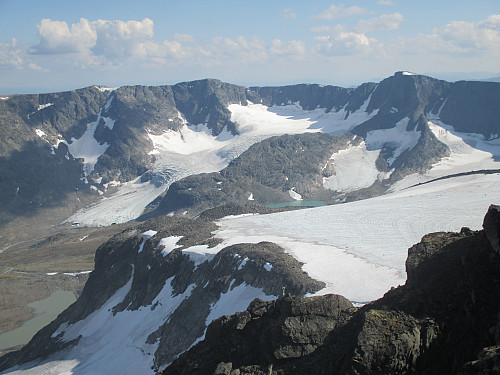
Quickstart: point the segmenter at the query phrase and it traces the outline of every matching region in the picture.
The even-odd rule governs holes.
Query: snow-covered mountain
[[[138,86],[114,88],[92,87],[65,93],[9,96],[0,101],[2,139],[6,140],[0,147],[1,164],[5,178],[0,181],[2,218],[7,221],[13,213],[28,212],[58,205],[81,207],[69,221],[90,225],[103,225],[131,220],[141,215],[146,207],[156,208],[154,200],[167,190],[170,184],[190,175],[220,171],[252,145],[272,136],[320,132],[334,135],[349,131],[359,138],[321,160],[324,192],[335,192],[324,200],[353,199],[380,194],[404,177],[415,173],[424,174],[439,161],[448,165],[435,169],[425,179],[466,171],[498,168],[498,129],[500,84],[490,82],[463,82],[451,83],[402,71],[378,83],[366,83],[354,89],[317,85],[299,85],[279,87],[241,87],[210,79],[157,87]],[[271,187],[284,192],[293,191],[308,200],[308,186],[299,187],[289,182]],[[254,204],[260,202],[257,193],[253,193]],[[462,139],[465,147],[458,146]]]
[[[500,202],[500,106],[500,84],[481,82],[446,82],[401,71],[377,84],[371,82],[353,89],[316,85],[242,88],[211,79],[159,87],[88,88],[74,92],[33,96],[13,96],[1,101],[2,126],[7,142],[2,145],[2,163],[8,179],[1,180],[3,213],[8,214],[67,202],[77,196],[83,202],[94,194],[93,205],[84,205],[67,220],[88,225],[104,225],[138,218],[147,206],[151,219],[121,233],[96,250],[95,267],[80,298],[53,322],[38,333],[23,350],[0,358],[0,368],[17,374],[66,373],[78,374],[153,373],[204,338],[208,324],[218,317],[244,310],[255,297],[270,301],[285,292],[297,296],[338,293],[355,303],[365,303],[381,297],[387,290],[406,282],[404,263],[408,248],[428,232],[458,230],[464,225],[478,230],[488,205]],[[263,205],[304,199],[346,203],[301,210],[271,209]],[[26,169],[35,160],[44,167]]]

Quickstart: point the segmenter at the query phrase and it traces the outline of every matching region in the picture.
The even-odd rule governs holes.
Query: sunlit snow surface
[[[347,192],[371,186],[378,179],[384,179],[389,173],[380,172],[375,165],[380,153],[380,149],[371,151],[367,149],[365,141],[356,146],[351,145],[347,148],[334,153],[331,157],[335,173],[331,176],[323,178],[323,185],[325,189]]]
[[[431,183],[375,198],[345,204],[272,214],[225,218],[219,222],[220,228],[216,233],[227,245],[244,242],[272,241],[282,246],[299,261],[304,263],[303,269],[312,277],[324,281],[327,285],[319,294],[338,293],[353,301],[364,302],[380,298],[390,287],[402,284],[406,281],[405,264],[408,248],[419,241],[427,233],[439,231],[458,231],[464,226],[480,230],[484,216],[491,203],[500,203],[500,174],[465,176]]]
[[[98,226],[129,221],[139,217],[146,206],[167,189],[171,183],[189,175],[219,171],[227,166],[229,162],[238,156],[252,145],[272,136],[287,134],[300,134],[308,132],[318,132],[339,133],[349,130],[374,116],[377,112],[366,113],[369,98],[363,105],[354,113],[348,113],[343,109],[337,112],[326,113],[326,109],[304,110],[297,104],[269,107],[259,104],[250,104],[246,106],[235,104],[227,106],[231,113],[231,120],[237,124],[239,135],[234,136],[226,129],[216,137],[212,136],[206,125],[185,125],[178,131],[168,131],[160,135],[148,134],[154,145],[154,150],[150,153],[157,158],[152,170],[161,180],[141,183],[139,178],[134,181],[122,184],[118,188],[118,192],[99,201],[96,205],[82,209],[67,220],[90,226]],[[91,171],[94,165],[89,160],[86,171]],[[101,145],[100,153],[103,149],[106,145]]]
[[[153,344],[146,344],[147,337],[159,328],[191,293],[195,286],[191,285],[181,295],[174,295],[171,283],[175,276],[166,280],[164,287],[151,304],[157,307],[144,306],[135,311],[127,310],[113,314],[112,309],[125,298],[132,285],[133,277],[121,288],[99,309],[82,320],[70,325],[62,324],[52,337],[63,335],[62,341],[70,341],[81,335],[78,345],[58,353],[46,360],[15,367],[4,373],[22,375],[64,375],[68,374],[81,375],[142,374],[153,374],[154,353],[158,346],[158,340]],[[271,300],[278,297],[271,295],[267,295],[260,289],[244,283],[233,288],[234,279],[228,291],[219,295],[219,300],[210,306],[210,312],[206,320],[206,325],[223,315],[230,315],[243,310],[256,298]],[[204,334],[195,341],[203,340]]]
[[[462,133],[455,131],[453,127],[441,122],[438,115],[427,114],[429,120],[428,124],[431,130],[438,140],[448,146],[450,150],[450,155],[443,158],[424,174],[412,174],[397,182],[390,189],[390,191],[397,191],[424,182],[454,174],[475,171],[491,169],[500,169],[500,138],[496,138],[488,140],[481,134],[469,133]]]

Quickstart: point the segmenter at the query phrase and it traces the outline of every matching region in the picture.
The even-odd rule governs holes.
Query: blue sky
[[[407,0],[311,1],[254,0],[250,1],[208,0],[164,1],[94,0],[77,1],[61,0],[0,0],[0,94],[59,91],[97,84],[111,86],[134,84],[159,85],[210,77],[241,85],[277,85],[299,83],[316,83],[346,86],[383,79],[398,70],[408,70],[451,80],[500,76],[500,0],[448,0],[411,2]]]

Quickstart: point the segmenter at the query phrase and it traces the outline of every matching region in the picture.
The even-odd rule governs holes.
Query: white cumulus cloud
[[[32,54],[44,55],[49,54],[78,54],[79,60],[87,64],[109,62],[116,62],[129,59],[157,59],[178,58],[185,56],[181,42],[175,40],[158,42],[153,41],[154,29],[154,22],[148,18],[138,21],[104,20],[90,21],[82,17],[79,22],[69,26],[67,22],[47,19],[43,19],[38,26],[39,44],[29,49]]]
[[[144,58],[148,56],[150,51],[155,52],[158,48],[151,39],[154,33],[154,22],[147,18],[141,21],[115,21],[99,20],[92,23],[97,35],[96,44],[92,47],[92,51],[95,55],[115,58],[134,57],[140,57]]]
[[[314,38],[317,42],[317,51],[326,55],[331,56],[367,55],[376,49],[380,49],[381,45],[375,38],[371,38],[364,34],[351,31],[339,30],[329,35],[318,36]]]
[[[487,54],[491,56],[500,56],[500,15],[491,15],[486,19],[479,22],[453,21],[443,27],[434,29],[429,34],[422,33],[413,38],[403,39],[401,47],[407,51],[421,53],[425,52],[476,57],[481,54]]]
[[[17,70],[32,70],[42,72],[48,72],[48,69],[43,68],[31,60],[31,56],[27,55],[26,48],[19,46],[16,38],[13,38],[10,43],[6,43],[0,42],[0,67],[7,67],[14,68]]]
[[[189,46],[190,63],[195,63],[207,66],[214,66],[226,63],[256,63],[265,61],[268,57],[268,53],[265,42],[258,37],[248,38],[241,36],[235,39],[218,36],[208,42],[200,40]]]
[[[285,56],[293,58],[297,60],[302,60],[305,56],[307,52],[307,47],[305,42],[297,40],[292,40],[284,42],[279,39],[274,39],[271,43],[270,50],[272,54],[279,56]]]
[[[40,40],[40,43],[32,48],[30,52],[36,54],[53,54],[76,53],[85,53],[90,48],[95,45],[97,38],[97,34],[94,28],[88,20],[82,18],[79,23],[73,24],[70,28],[66,22],[62,21],[55,21],[48,19],[43,19],[37,27]]]

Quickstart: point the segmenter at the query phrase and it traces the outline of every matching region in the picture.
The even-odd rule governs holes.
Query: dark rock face
[[[273,368],[273,364],[279,361],[307,356],[323,344],[329,332],[345,323],[350,317],[350,313],[353,309],[352,304],[342,296],[330,295],[323,297],[314,297],[305,299],[293,297],[282,298],[271,302],[265,302],[257,299],[252,302],[246,311],[235,315],[222,317],[213,322],[207,331],[206,339],[191,350],[189,357],[183,356],[163,372],[163,374],[188,374],[233,373],[234,369],[240,369],[240,373],[260,373]],[[249,366],[254,369],[249,372]]]
[[[484,219],[483,226],[485,234],[489,241],[493,249],[500,255],[500,206],[496,205],[491,205]]]
[[[268,106],[281,105],[298,102],[303,109],[310,110],[318,108],[325,108],[328,112],[333,111],[337,111],[345,107],[348,112],[353,112],[360,108],[373,91],[377,85],[374,83],[365,83],[355,89],[349,89],[333,86],[326,86],[314,84],[305,84],[277,87],[251,87],[250,91],[254,93],[261,103]]]
[[[76,189],[83,190],[84,185],[81,180],[81,164],[69,154],[65,144],[54,147],[60,138],[69,139],[81,136],[86,129],[87,123],[94,122],[100,107],[104,102],[107,95],[92,87],[73,91],[49,94],[13,96],[0,102],[0,170],[2,171],[0,179],[0,224],[11,215],[22,215],[49,206],[60,204],[66,199],[75,197]]]
[[[483,134],[487,140],[493,135],[499,135],[499,128],[497,123],[492,119],[498,119],[500,115],[500,109],[498,105],[498,101],[494,99],[500,95],[500,85],[492,82],[471,82],[462,81],[452,84],[449,94],[440,114],[442,121],[448,124],[454,124],[455,131],[464,132],[473,132]],[[483,108],[480,112],[475,110],[479,107]]]
[[[496,374],[500,373],[500,346],[491,346],[483,349],[479,354],[478,359],[470,362],[466,363],[460,374],[468,375],[479,374]]]
[[[499,373],[500,320],[500,255],[493,250],[485,231],[472,231],[464,227],[460,233],[437,233],[424,236],[421,242],[409,249],[407,264],[408,279],[405,285],[389,291],[383,298],[357,309],[338,303],[340,296],[317,297],[312,301],[300,298],[277,300],[274,305],[255,300],[246,312],[219,319],[210,325],[205,339],[172,363],[162,374],[197,374],[212,373],[235,374],[287,374],[291,373],[310,374],[388,374]],[[485,219],[487,228],[498,213],[498,207],[491,207]],[[280,332],[286,337],[283,351],[282,341],[273,341],[274,332]],[[317,315],[328,316],[330,326],[318,324]],[[300,335],[292,322],[300,321]],[[305,348],[293,343],[308,341]],[[300,306],[293,310],[281,306]]]

